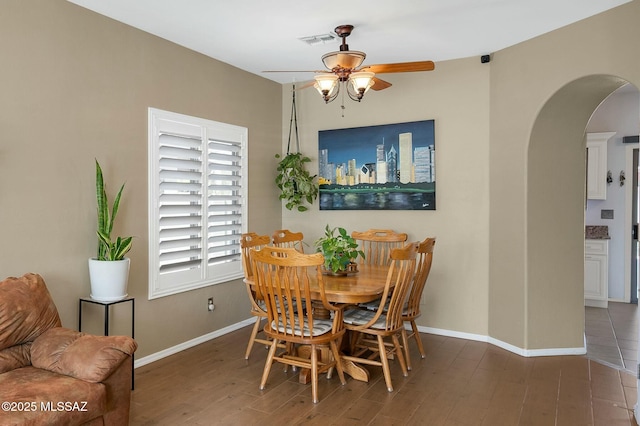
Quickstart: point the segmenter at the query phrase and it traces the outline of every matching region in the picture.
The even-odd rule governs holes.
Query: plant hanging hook
[[[292,127],[296,126],[295,127],[296,148],[296,152],[300,152],[300,148],[298,132],[297,117],[297,112],[295,96],[295,83],[293,83],[292,90],[292,105],[290,123],[289,133],[287,147],[287,154],[291,153],[290,152],[290,148],[292,132]]]

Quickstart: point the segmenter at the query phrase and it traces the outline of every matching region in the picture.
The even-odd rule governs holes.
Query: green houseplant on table
[[[97,301],[110,302],[124,299],[127,295],[127,289],[130,259],[124,256],[131,250],[133,237],[117,237],[114,242],[111,236],[112,229],[120,206],[120,200],[125,184],[121,186],[114,200],[110,211],[108,199],[105,188],[102,170],[98,161],[96,159],[96,190],[97,212],[97,234],[98,240],[97,257],[89,259],[89,267],[91,286],[91,297]]]
[[[324,268],[328,273],[337,274],[345,274],[357,272],[357,265],[354,263],[358,256],[365,257],[364,251],[358,249],[357,241],[350,236],[345,229],[340,227],[331,228],[326,224],[324,236],[315,241],[314,245],[317,252],[321,252],[325,259]]]

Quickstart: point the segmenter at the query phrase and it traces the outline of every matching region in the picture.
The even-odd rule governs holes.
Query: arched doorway
[[[640,91],[632,84],[626,84],[606,98],[595,110],[587,126],[587,140],[598,141],[611,136],[605,143],[606,151],[599,151],[598,142],[594,142],[595,153],[603,152],[606,165],[602,172],[608,171],[611,178],[608,184],[603,174],[599,179],[600,185],[593,181],[595,173],[591,174],[593,187],[592,198],[587,197],[585,213],[585,225],[606,226],[610,239],[603,241],[587,241],[585,252],[585,286],[589,283],[591,292],[598,279],[599,266],[604,265],[602,256],[593,256],[588,252],[602,246],[607,248],[606,264],[608,281],[606,298],[608,302],[591,298],[585,302],[585,334],[587,357],[604,364],[635,374],[637,366],[638,330],[637,305],[630,303],[636,291],[637,276],[634,272],[637,244],[632,243],[632,224],[637,223],[637,213],[632,207],[637,204],[637,173],[638,143],[624,136],[637,135],[640,129]],[[595,155],[592,162],[598,161],[599,156]]]
[[[585,147],[584,136],[588,121],[599,104],[614,91],[627,82],[621,78],[609,75],[593,75],[574,80],[561,88],[544,104],[533,125],[528,147],[526,196],[527,226],[526,307],[529,347],[580,348],[584,343],[584,261]]]

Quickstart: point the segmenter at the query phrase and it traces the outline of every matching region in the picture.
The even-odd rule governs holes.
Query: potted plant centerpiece
[[[357,272],[357,265],[354,260],[359,256],[365,257],[364,251],[358,249],[357,241],[349,235],[345,229],[340,227],[334,228],[330,228],[328,224],[325,228],[325,232],[324,236],[316,240],[314,244],[317,252],[321,252],[325,257],[324,270],[328,273],[339,275],[344,275]]]
[[[91,287],[91,297],[96,300],[106,302],[121,300],[127,297],[127,289],[130,259],[125,256],[132,247],[132,237],[117,237],[114,242],[111,237],[114,222],[119,209],[121,196],[125,185],[121,186],[115,198],[110,211],[101,168],[97,160],[96,161],[97,232],[98,241],[97,256],[89,259],[89,267]]]

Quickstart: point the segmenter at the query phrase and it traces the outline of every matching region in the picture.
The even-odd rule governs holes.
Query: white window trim
[[[148,109],[148,166],[149,198],[148,202],[149,222],[149,299],[154,299],[237,279],[243,278],[242,263],[240,259],[217,265],[207,265],[206,256],[203,261],[205,266],[185,273],[191,277],[183,281],[170,279],[160,273],[159,201],[160,191],[159,136],[162,131],[180,131],[186,129],[190,135],[200,130],[204,153],[210,140],[231,141],[240,145],[241,165],[241,233],[246,232],[248,216],[248,132],[247,128],[152,108]],[[201,203],[203,221],[207,221],[206,207],[208,203]],[[200,237],[206,241],[208,236],[204,232]],[[207,244],[203,244],[203,253],[207,252]]]

